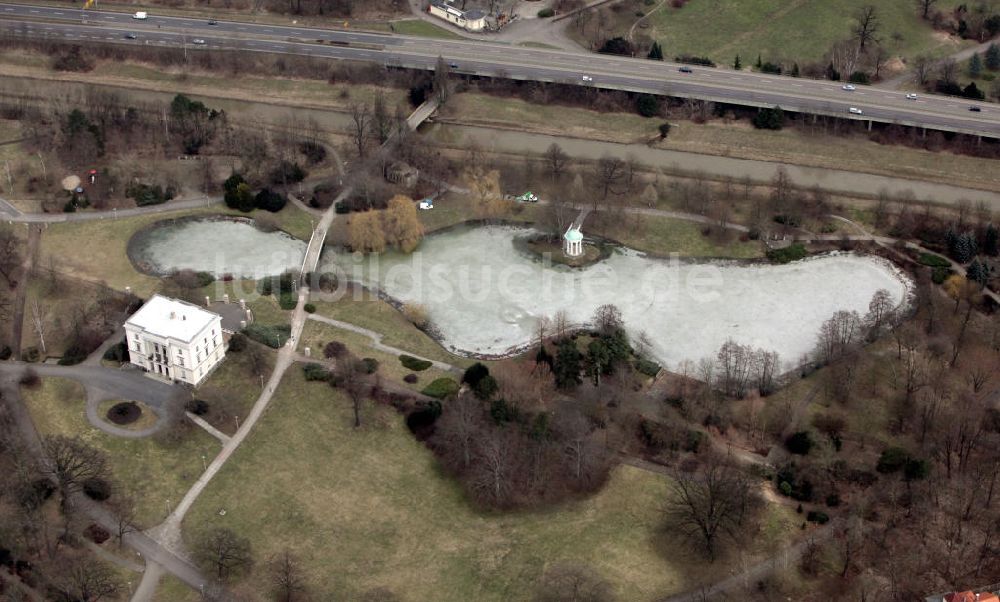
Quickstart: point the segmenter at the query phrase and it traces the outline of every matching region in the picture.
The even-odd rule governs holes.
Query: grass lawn
[[[40,245],[40,265],[48,266],[49,257],[53,257],[56,269],[72,273],[78,277],[98,282],[103,281],[113,288],[121,290],[130,285],[134,293],[143,296],[149,295],[159,287],[160,278],[142,274],[135,270],[126,253],[128,241],[135,232],[148,225],[158,221],[190,215],[240,214],[221,205],[157,214],[122,218],[50,224],[44,231]],[[256,211],[246,215],[254,218],[259,212],[274,219],[283,230],[287,224],[290,234],[308,236],[310,226],[308,214],[290,204],[278,214]],[[87,253],[79,253],[80,248],[87,248]]]
[[[695,153],[847,170],[993,190],[1000,190],[1000,171],[993,169],[993,160],[942,152],[934,152],[900,146],[880,145],[859,134],[833,135],[793,128],[776,131],[754,129],[748,122],[714,120],[702,125],[686,120],[673,121],[668,139],[655,142],[655,148]],[[447,117],[465,123],[524,130],[537,133],[628,143],[645,143],[658,137],[657,128],[661,121],[627,113],[607,113],[556,105],[536,105],[518,99],[468,93],[454,96],[446,107]],[[437,203],[434,210],[420,213],[434,213],[439,210]],[[447,209],[447,199],[440,205]]]
[[[22,389],[22,394],[38,431],[42,436],[57,434],[79,437],[108,455],[110,467],[118,484],[132,493],[136,500],[138,521],[141,526],[148,527],[158,523],[166,516],[167,503],[176,504],[203,471],[202,456],[210,460],[220,450],[216,440],[197,427],[190,427],[178,443],[167,443],[151,438],[133,440],[114,437],[92,427],[85,417],[85,393],[81,385],[66,379],[45,377],[39,389]]]
[[[534,582],[549,564],[561,561],[581,561],[612,583],[620,600],[648,600],[683,588],[706,576],[705,572],[726,573],[724,562],[680,561],[670,538],[660,531],[660,501],[667,491],[664,477],[629,467],[618,468],[603,491],[589,499],[543,511],[495,515],[471,510],[458,486],[442,475],[433,456],[407,432],[400,416],[388,408],[367,408],[364,427],[352,429],[349,402],[329,386],[305,383],[300,370],[290,370],[258,426],[197,500],[183,526],[188,543],[209,527],[224,526],[250,538],[257,558],[263,559],[287,547],[300,556],[310,583],[321,599],[357,599],[361,592],[384,585],[406,600],[529,600]],[[774,519],[768,532],[782,538],[789,536],[792,521]],[[268,587],[263,572],[250,585]]]
[[[741,242],[738,238],[738,233],[728,231],[723,238],[702,235],[702,231],[707,225],[673,218],[653,216],[642,216],[641,226],[623,231],[619,226],[609,229],[591,227],[591,233],[600,235],[604,234],[621,242],[634,249],[658,255],[669,255],[675,253],[682,257],[691,257],[704,258],[711,257],[744,259],[762,257],[763,253],[761,243],[754,241]]]
[[[432,367],[416,373],[419,381],[413,384],[404,382],[403,377],[413,372],[402,365],[397,355],[373,349],[368,337],[338,328],[334,326],[310,320],[305,324],[299,349],[309,346],[318,363],[324,363],[322,351],[326,343],[334,340],[345,344],[352,353],[361,358],[370,357],[379,361],[379,372],[388,382],[419,392],[436,378],[445,376],[458,380],[460,376]]]
[[[428,335],[416,327],[391,305],[362,289],[352,288],[342,298],[335,301],[312,301],[317,309],[316,314],[351,323],[382,334],[384,343],[430,359],[446,362],[458,366],[466,366],[473,363],[468,359],[453,355],[442,347]],[[314,354],[320,353],[322,349],[313,347]],[[308,321],[307,326],[312,324],[321,325],[314,321]]]
[[[153,602],[199,602],[203,600],[201,595],[193,589],[169,573],[164,575],[161,579],[153,597]]]
[[[236,417],[246,417],[261,392],[260,378],[253,371],[249,356],[246,352],[229,352],[222,363],[193,391],[193,397],[207,401],[209,405],[209,412],[203,418],[220,430],[228,434],[234,434],[237,428]],[[263,346],[259,346],[266,363],[265,380],[273,368],[275,352]],[[249,341],[247,345],[258,345]]]
[[[665,55],[671,57],[682,54],[710,57],[717,62],[731,65],[738,53],[744,65],[752,65],[759,53],[764,61],[808,62],[820,60],[835,42],[850,38],[855,11],[872,3],[867,0],[793,0],[693,0],[679,10],[665,6],[650,16],[651,27],[644,31],[663,45]],[[963,45],[936,36],[928,23],[922,20],[913,0],[884,0],[875,4],[881,27],[878,34],[894,56],[911,57],[924,53],[945,54],[959,50]]]
[[[431,38],[460,40],[464,38],[458,34],[429,22],[419,19],[407,19],[396,21],[391,24],[392,31],[397,34],[427,37]],[[447,57],[453,59],[457,57]]]

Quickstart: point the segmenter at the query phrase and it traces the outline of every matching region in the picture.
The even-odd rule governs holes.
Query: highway
[[[680,73],[678,64],[617,56],[523,47],[473,40],[447,40],[364,32],[224,21],[211,25],[205,19],[151,15],[145,20],[135,20],[130,13],[87,10],[85,15],[79,8],[23,5],[0,3],[0,29],[34,39],[114,43],[166,47],[185,47],[192,51],[222,49],[370,61],[390,66],[432,70],[439,56],[456,65],[455,72],[516,79],[565,83],[761,107],[780,106],[785,110],[1000,138],[1000,105],[921,93],[916,100],[907,99],[904,92],[859,85],[855,91],[844,91],[841,83],[692,66],[691,73]],[[851,107],[862,110],[861,116],[848,113]],[[981,112],[969,111],[975,105]]]

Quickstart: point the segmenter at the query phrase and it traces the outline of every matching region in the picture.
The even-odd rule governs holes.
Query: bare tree
[[[379,145],[386,143],[392,131],[393,125],[386,103],[385,97],[383,91],[378,91],[375,97],[371,117],[370,127]]]
[[[471,486],[476,495],[496,507],[504,507],[510,503],[513,490],[513,482],[516,469],[518,449],[514,434],[508,429],[493,428],[488,431],[477,441]]]
[[[913,69],[919,84],[924,85],[929,81],[933,68],[933,60],[924,54],[915,58],[913,64]]]
[[[352,404],[354,419],[354,427],[358,429],[362,425],[361,411],[371,389],[363,362],[354,356],[349,354],[337,362],[331,385],[342,388],[348,396]]]
[[[539,584],[535,598],[535,602],[610,602],[615,599],[611,585],[598,576],[593,568],[582,564],[566,563],[558,563],[547,568]]]
[[[78,437],[67,437],[60,435],[49,435],[44,438],[42,444],[45,461],[42,465],[43,473],[57,483],[62,496],[62,506],[65,513],[68,509],[71,496],[80,490],[84,482],[90,479],[102,478],[107,475],[107,461],[104,453],[88,444]]]
[[[453,461],[464,470],[469,468],[472,464],[476,448],[476,442],[483,429],[483,411],[478,400],[469,395],[461,395],[446,407],[436,425],[436,431],[445,443],[447,448],[454,457]]]
[[[224,579],[235,572],[248,568],[252,563],[252,551],[249,541],[226,528],[214,528],[204,533],[196,544],[195,557],[204,565],[213,569],[219,579]]]
[[[568,315],[565,310],[558,310],[555,314],[552,321],[553,335],[556,340],[562,340],[568,333],[570,326]]]
[[[915,0],[921,13],[921,17],[926,20],[928,19],[931,10],[938,0]]]
[[[22,264],[22,245],[15,233],[14,229],[5,224],[0,226],[0,273],[5,279],[9,287],[14,287],[16,284],[16,275]]]
[[[275,596],[279,602],[293,602],[302,599],[306,588],[305,581],[297,559],[290,550],[286,549],[271,559],[269,565],[272,583],[275,589]]]
[[[895,305],[893,301],[891,293],[885,289],[879,289],[874,293],[869,305],[869,310],[865,317],[864,321],[869,331],[869,339],[873,340],[879,336],[883,330],[892,319],[892,315]]]
[[[595,327],[602,335],[609,335],[623,328],[624,322],[621,311],[618,307],[613,304],[603,304],[596,309],[592,319]]]
[[[109,599],[114,597],[121,591],[122,587],[117,574],[107,563],[85,556],[77,558],[62,560],[47,568],[44,572],[49,578],[48,586],[57,593],[57,598],[85,602],[97,602],[103,599]]]
[[[860,331],[861,319],[857,312],[841,310],[837,312],[821,326],[818,347],[821,360],[827,363],[831,362],[847,353],[858,341],[858,335]]]
[[[553,179],[557,179],[563,174],[568,161],[568,157],[561,147],[556,143],[552,143],[547,149],[544,156],[549,168],[550,173]]]
[[[113,521],[114,530],[113,535],[117,541],[119,547],[123,546],[123,539],[128,534],[139,530],[136,524],[136,508],[134,500],[130,497],[124,496],[115,496],[109,504]]]
[[[944,59],[937,65],[938,77],[945,82],[955,82],[958,71],[958,63],[952,58],[949,57]]]
[[[368,106],[362,103],[353,103],[350,108],[350,112],[353,126],[351,130],[353,138],[359,157],[365,158],[368,144],[368,138],[371,126],[371,115]]]
[[[716,559],[718,542],[723,537],[738,537],[740,528],[750,519],[750,514],[757,502],[751,483],[741,472],[716,458],[711,458],[702,472],[696,475],[676,474],[669,484],[669,493],[664,510],[669,525],[693,544],[701,548],[711,561]]]
[[[450,67],[443,57],[439,56],[436,63],[433,79],[433,89],[438,101],[440,105],[444,105],[447,101],[450,95]]]
[[[607,199],[609,193],[613,192],[618,195],[617,187],[626,178],[626,165],[624,161],[614,156],[606,155],[598,160],[596,164],[596,175],[600,189],[602,190],[601,200]],[[596,197],[595,199],[595,210],[596,208]]]
[[[46,353],[45,332],[45,324],[39,306],[37,298],[33,298],[31,306],[32,318],[32,322],[39,338],[39,342],[42,353]]]
[[[746,395],[753,365],[753,352],[750,346],[738,344],[730,337],[721,347],[717,355],[719,385],[726,394],[740,399]]]
[[[863,51],[868,43],[878,41],[876,37],[880,27],[879,18],[875,6],[871,5],[867,5],[858,9],[854,16],[855,22],[852,29],[852,33],[859,44],[859,50]]]

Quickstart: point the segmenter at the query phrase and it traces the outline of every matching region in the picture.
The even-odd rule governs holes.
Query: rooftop
[[[184,341],[190,341],[215,319],[219,316],[196,305],[183,301],[162,296],[157,294],[151,298],[134,314],[126,321],[126,325],[134,326],[156,336]]]

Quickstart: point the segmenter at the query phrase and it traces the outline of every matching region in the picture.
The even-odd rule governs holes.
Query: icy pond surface
[[[681,361],[713,356],[729,336],[740,342],[779,352],[783,363],[794,361],[813,348],[820,325],[837,310],[855,310],[864,316],[873,293],[884,287],[899,304],[907,297],[909,281],[889,263],[874,257],[845,254],[828,255],[781,266],[726,263],[694,263],[646,257],[626,249],[591,267],[576,270],[556,265],[550,267],[515,247],[513,239],[537,233],[525,227],[493,226],[457,229],[427,237],[413,255],[388,254],[363,258],[329,251],[324,257],[325,269],[342,269],[347,277],[383,291],[398,300],[423,303],[445,346],[465,353],[500,354],[532,341],[538,318],[564,309],[573,324],[586,323],[600,304],[613,303],[621,309],[629,334],[647,333],[653,345],[652,354],[672,368]]]
[[[169,220],[138,232],[129,243],[129,256],[139,269],[147,273],[166,274],[174,270],[186,269],[209,272],[218,277],[224,274],[256,278],[283,273],[286,269],[300,269],[307,244],[281,231],[267,232],[259,230],[250,221],[219,218]]]

